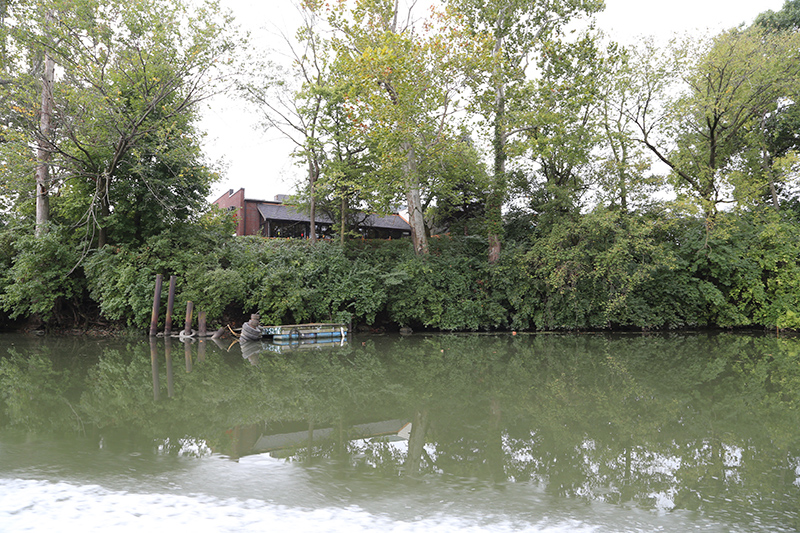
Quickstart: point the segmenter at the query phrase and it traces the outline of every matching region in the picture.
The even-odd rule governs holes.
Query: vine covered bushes
[[[527,232],[507,241],[499,262],[486,262],[487,239],[473,236],[432,238],[428,256],[416,255],[408,241],[309,242],[298,240],[267,240],[256,237],[231,237],[226,221],[204,221],[149,238],[142,246],[107,246],[79,262],[79,253],[54,232],[39,240],[24,236],[3,248],[2,263],[10,265],[0,282],[0,304],[10,318],[34,316],[49,326],[67,325],[77,320],[102,319],[143,331],[149,324],[156,273],[178,277],[174,321],[181,324],[186,301],[207,312],[211,324],[240,321],[254,311],[261,314],[263,324],[338,321],[392,329],[402,326],[452,331],[494,330],[660,329],[698,327],[793,327],[800,312],[800,236],[797,225],[772,213],[721,214],[712,228],[701,220],[654,213],[634,215],[598,208],[585,215],[575,215],[541,228],[532,222]],[[86,310],[98,309],[92,318]]]

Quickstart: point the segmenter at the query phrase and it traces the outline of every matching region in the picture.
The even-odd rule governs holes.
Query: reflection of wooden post
[[[162,287],[162,275],[157,273],[155,287],[150,329],[149,335],[153,337],[157,335],[157,330],[159,311]]]
[[[173,374],[171,354],[171,342],[172,342],[170,337],[165,337],[165,352],[167,380],[167,385],[168,397],[172,398],[173,394]]]
[[[502,412],[499,401],[495,398],[491,398],[489,407],[490,411],[490,415],[486,446],[486,458],[494,483],[502,483],[507,481],[504,464],[504,458],[502,440]]]
[[[236,425],[230,433],[231,437],[231,445],[230,458],[236,462],[241,457],[242,451],[240,448],[240,444],[242,439],[242,435],[241,426]]]
[[[193,301],[187,301],[186,306],[185,325],[183,333],[186,336],[191,336],[191,329],[193,313]]]
[[[215,335],[211,337],[212,342],[222,351],[226,352],[229,351],[231,346],[227,345],[219,338]]]
[[[206,311],[198,311],[198,337],[205,337],[207,334],[207,325],[206,323],[207,319],[207,315]]]
[[[171,334],[172,324],[172,317],[174,305],[176,285],[176,276],[172,275],[170,278],[167,308],[167,313],[165,321],[165,336],[169,336]]]
[[[415,412],[412,423],[411,433],[409,439],[407,459],[405,465],[405,474],[415,476],[419,471],[421,463],[421,459],[424,449],[425,439],[428,423],[428,413],[426,408]]]
[[[192,343],[190,339],[184,340],[185,350],[185,358],[186,372],[188,373],[192,372],[192,358],[191,349]]]
[[[205,339],[201,338],[199,339],[198,340],[198,354],[197,361],[200,362],[205,361],[206,355],[206,343]]]
[[[155,336],[150,336],[150,346],[151,362],[153,386],[153,393],[154,401],[158,401],[160,396],[159,366],[158,360],[157,342]]]

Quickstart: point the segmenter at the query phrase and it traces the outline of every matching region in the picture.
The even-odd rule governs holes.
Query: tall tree
[[[187,154],[197,139],[191,126],[197,118],[197,104],[219,89],[220,76],[230,61],[234,43],[230,31],[231,19],[211,3],[191,7],[182,1],[144,0],[134,3],[112,0],[72,0],[64,2],[31,0],[12,4],[10,14],[17,47],[31,56],[44,49],[51,57],[60,73],[53,89],[53,127],[48,131],[36,127],[37,136],[53,157],[48,165],[67,180],[54,185],[62,195],[74,192],[87,193],[87,184],[91,184],[86,200],[84,222],[97,230],[97,246],[108,243],[108,225],[114,210],[113,200],[116,183],[124,179],[139,179],[153,193],[161,188],[166,195],[177,190],[175,185],[190,177],[185,174],[160,174],[173,183],[165,188],[156,187],[148,181],[156,176],[134,172],[151,165],[149,160],[176,156],[179,143]],[[54,15],[48,40],[43,43],[37,15],[42,9]],[[165,206],[166,198],[158,198]]]
[[[345,79],[335,79],[332,86],[327,89],[325,97],[325,110],[323,115],[322,126],[326,134],[326,158],[323,166],[319,191],[320,197],[331,220],[338,221],[338,232],[341,242],[363,222],[364,212],[355,208],[367,205],[370,191],[368,176],[375,173],[378,167],[378,151],[369,145],[369,140],[364,138],[354,126],[348,104],[349,82]]]
[[[464,87],[473,44],[461,27],[458,20],[447,13],[436,13],[423,24],[414,24],[411,9],[404,21],[399,0],[357,0],[351,4],[341,2],[331,9],[329,21],[339,32],[337,43],[339,53],[337,67],[342,75],[351,81],[350,112],[354,118],[354,125],[380,150],[381,166],[375,176],[375,188],[387,208],[400,193],[406,201],[414,248],[418,254],[428,254],[428,245],[423,198],[427,192],[431,196],[433,184],[426,180],[422,168],[424,161],[439,160],[454,148],[453,141],[458,138],[458,98]]]
[[[632,76],[629,51],[613,42],[606,51],[605,62],[601,77],[598,81],[599,101],[598,118],[601,137],[595,171],[598,196],[609,206],[616,207],[625,212],[635,205],[641,205],[651,199],[651,193],[664,181],[655,176],[649,174],[651,164],[645,153],[644,147],[636,141],[635,130],[627,114],[628,107],[636,98],[631,80]]]
[[[592,184],[593,174],[592,162],[600,137],[600,93],[599,81],[602,75],[604,60],[595,45],[595,37],[588,32],[569,42],[551,42],[536,62],[540,75],[531,82],[529,111],[523,116],[528,125],[507,148],[512,153],[520,155],[520,160],[528,160],[529,166],[518,173],[524,194],[531,196],[531,207],[547,220],[577,214]]]
[[[50,143],[54,102],[53,88],[54,80],[55,64],[52,53],[52,38],[51,34],[55,20],[54,12],[49,8],[45,16],[43,37],[44,45],[44,63],[41,78],[41,105],[39,111],[39,129],[37,133],[36,203],[36,213],[35,232],[38,237],[43,233],[50,218],[49,200],[51,147]]]
[[[737,158],[747,146],[747,136],[759,123],[762,118],[776,111],[781,99],[791,94],[797,83],[800,65],[794,58],[797,37],[768,33],[758,28],[728,30],[705,42],[688,41],[673,46],[668,54],[661,57],[651,48],[641,50],[635,71],[638,75],[637,101],[629,107],[629,113],[645,146],[670,168],[673,183],[678,192],[699,208],[709,222],[713,221],[720,204],[732,202],[730,173]],[[677,97],[672,96],[669,80],[677,78],[682,82]]]
[[[10,10],[7,1],[0,4],[0,38],[2,42],[2,62],[3,78],[0,84],[3,88],[4,117],[3,124],[3,142],[11,142],[17,132],[26,131],[26,144],[35,148],[35,163],[32,170],[33,176],[35,233],[38,237],[43,233],[50,219],[50,192],[52,148],[49,141],[53,127],[55,63],[53,57],[56,12],[54,6],[43,6],[32,15],[37,32],[35,38],[23,37],[16,31],[15,16],[20,3],[15,3]],[[24,98],[18,97],[22,85],[31,93]],[[11,167],[9,158],[4,158],[7,167]],[[25,48],[25,53],[20,52],[19,47]]]
[[[325,110],[326,87],[329,83],[331,55],[329,44],[323,37],[319,27],[321,22],[313,2],[304,2],[296,7],[303,19],[294,39],[284,36],[283,40],[289,52],[290,66],[285,66],[269,61],[256,68],[253,75],[241,85],[246,99],[257,107],[265,129],[275,129],[295,145],[295,154],[306,168],[307,188],[310,224],[310,240],[315,243],[317,239],[316,225],[317,185],[325,159],[325,133],[321,124]]]
[[[754,128],[753,142],[754,148],[742,159],[750,164],[745,166],[745,172],[761,176],[763,180],[751,180],[756,182],[751,189],[755,196],[764,195],[765,189],[774,209],[780,211],[780,192],[781,184],[787,173],[780,170],[789,165],[800,147],[800,141],[796,134],[800,127],[800,104],[796,86],[779,99],[774,110],[767,111],[761,118],[758,127]],[[800,0],[787,0],[781,10],[775,12],[770,10],[759,15],[753,25],[774,33],[782,34],[785,39],[792,40],[800,25]],[[758,181],[762,182],[760,187]]]
[[[602,8],[603,2],[595,0],[488,0],[451,0],[451,5],[464,16],[473,35],[489,37],[491,65],[487,70],[488,79],[478,80],[477,108],[492,130],[491,139],[493,166],[493,183],[487,204],[489,248],[489,259],[491,263],[498,259],[501,247],[502,220],[501,209],[506,199],[507,182],[508,144],[513,137],[538,125],[530,122],[529,84],[532,64],[547,46],[561,37],[565,25],[579,16],[593,13]]]

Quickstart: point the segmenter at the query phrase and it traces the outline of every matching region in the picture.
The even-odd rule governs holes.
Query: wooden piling
[[[206,311],[198,311],[198,337],[203,338],[207,336],[207,315]]]
[[[183,336],[191,336],[192,332],[191,330],[193,314],[193,301],[187,301],[186,308],[185,322],[185,326],[183,332]]]
[[[167,314],[165,320],[165,337],[169,337],[171,335],[172,325],[172,317],[174,306],[175,295],[176,285],[176,276],[171,274],[170,278],[167,307]]]
[[[149,335],[154,338],[157,334],[157,329],[160,303],[162,288],[162,274],[157,274],[155,287],[150,329]]]

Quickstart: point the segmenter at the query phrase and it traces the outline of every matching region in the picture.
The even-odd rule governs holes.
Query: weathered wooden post
[[[185,322],[185,326],[183,332],[183,336],[191,336],[192,332],[191,330],[193,313],[193,301],[187,301],[186,308]]]
[[[165,320],[165,337],[169,337],[171,335],[172,323],[172,317],[174,305],[176,284],[176,276],[171,274],[170,279],[168,296],[167,309],[167,314]]]
[[[157,334],[157,328],[161,295],[162,289],[162,274],[157,274],[155,287],[150,329],[149,335],[154,338]]]
[[[207,336],[207,315],[206,311],[198,311],[198,337],[203,338]]]

